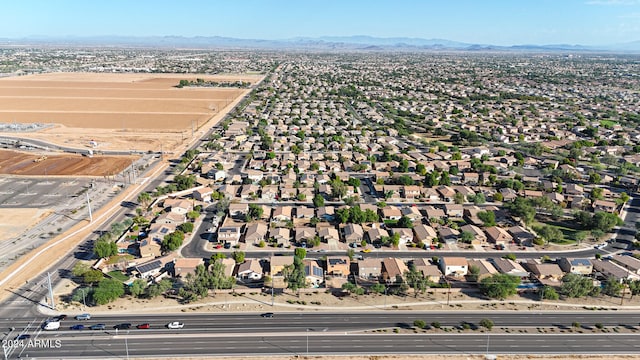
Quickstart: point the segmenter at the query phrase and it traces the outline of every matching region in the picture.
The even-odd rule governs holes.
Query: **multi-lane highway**
[[[545,312],[497,312],[489,314],[480,312],[400,312],[391,311],[360,313],[278,313],[272,318],[264,318],[256,314],[192,314],[103,317],[94,317],[89,321],[80,322],[69,318],[63,321],[63,327],[57,331],[42,331],[39,326],[43,319],[39,318],[9,321],[1,320],[0,325],[3,329],[15,328],[6,334],[5,339],[13,339],[20,334],[29,334],[31,338],[21,342],[4,341],[6,345],[16,345],[8,349],[9,358],[26,357],[71,358],[78,357],[89,358],[139,356],[236,355],[299,355],[308,354],[423,354],[430,353],[449,354],[510,353],[544,354],[581,353],[636,354],[640,352],[637,336],[640,314],[614,313],[599,313]],[[402,331],[395,333],[392,329],[408,329],[417,318],[430,323],[436,321],[448,328],[458,326],[463,322],[477,325],[481,319],[489,317],[495,324],[494,330],[489,332],[480,328],[469,330]],[[89,324],[102,323],[107,325],[107,330],[69,330],[69,326],[80,323]],[[622,328],[627,332],[591,332],[583,329],[593,327],[599,322],[605,326]],[[184,329],[172,330],[164,327],[170,321],[181,321],[185,323]],[[115,331],[113,326],[124,322],[132,323],[133,329]],[[582,333],[569,331],[573,322],[579,322],[583,327]],[[511,334],[498,330],[507,327],[517,327],[524,330]],[[136,324],[150,323],[152,328],[143,330],[135,329]]]

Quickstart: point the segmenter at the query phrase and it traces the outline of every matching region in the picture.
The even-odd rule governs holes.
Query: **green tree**
[[[90,265],[88,263],[81,261],[77,261],[72,270],[72,275],[76,277],[81,277],[91,269]]]
[[[151,194],[150,194],[146,192],[142,192],[144,193],[140,193],[137,198],[137,202],[146,210],[151,202],[152,200]]]
[[[623,222],[616,214],[599,211],[592,216],[590,223],[592,229],[600,230],[604,232],[608,232],[612,230],[616,226],[622,225]]]
[[[347,191],[347,187],[338,177],[331,182],[331,187],[332,197],[336,199],[341,199],[346,195]]]
[[[324,206],[325,200],[323,196],[319,194],[316,194],[313,199],[313,203],[316,208]]]
[[[147,281],[146,281],[142,279],[137,279],[130,285],[129,290],[132,296],[137,297],[141,297],[145,293],[147,286]]]
[[[174,182],[176,185],[178,191],[181,191],[189,189],[193,187],[194,187],[196,180],[194,175],[176,175],[174,178]]]
[[[555,289],[555,288],[548,286],[544,286],[543,290],[543,298],[547,300],[557,300],[559,299],[559,295]]]
[[[297,258],[301,259],[301,260],[305,258],[307,253],[306,249],[302,248],[296,248],[294,251],[294,256]]]
[[[538,235],[548,243],[551,242],[560,242],[564,240],[564,235],[560,229],[554,226],[546,225],[534,228]]]
[[[113,279],[102,279],[94,291],[92,295],[93,301],[98,305],[103,305],[115,300],[123,296],[125,292],[124,285],[121,281]]]
[[[187,212],[186,216],[188,220],[194,221],[200,216],[200,212],[196,211],[197,210],[193,210],[188,212]]]
[[[606,281],[603,288],[602,289],[602,293],[609,296],[620,296],[621,292],[624,287],[624,285],[622,284],[613,277],[609,277]]]
[[[456,192],[454,195],[454,202],[457,204],[463,204],[465,200],[465,196],[461,193],[460,192]]]
[[[83,282],[86,284],[98,283],[99,282],[104,278],[104,274],[99,270],[95,269],[91,269],[89,270],[83,274]]]
[[[236,263],[236,264],[240,264],[244,262],[245,260],[245,252],[241,251],[234,251],[233,253],[233,257]]]
[[[486,296],[493,299],[504,299],[512,295],[516,294],[518,285],[520,284],[520,278],[518,277],[506,274],[497,274],[483,279],[480,283],[480,291]]]
[[[590,198],[593,200],[591,201],[599,200],[603,199],[603,190],[602,188],[594,187],[591,191]]]
[[[485,211],[481,211],[477,212],[477,217],[483,222],[483,226],[488,227],[494,226],[496,225],[495,218],[495,214],[492,210],[489,210]]]
[[[475,237],[473,233],[468,231],[462,231],[460,235],[460,240],[464,243],[471,244]]]
[[[184,233],[190,233],[192,232],[194,228],[194,224],[190,222],[185,222],[187,223],[180,224],[177,228]]]
[[[368,289],[372,292],[376,293],[381,294],[385,293],[386,287],[385,285],[378,283],[374,284]]]
[[[469,267],[469,270],[467,276],[467,280],[470,282],[477,282],[479,278],[480,270],[479,266],[473,265]]]
[[[416,328],[421,329],[425,328],[427,324],[426,323],[424,320],[414,320],[413,324]]]
[[[413,223],[410,218],[406,217],[407,216],[402,216],[398,221],[396,224],[396,227],[401,228],[413,228]]]
[[[448,186],[452,184],[451,183],[448,172],[445,171],[441,173],[439,183],[442,185]]]
[[[184,233],[179,230],[175,230],[174,232],[169,234],[165,235],[161,243],[161,248],[163,252],[168,252],[176,250],[181,246],[184,240]]]
[[[566,297],[570,298],[574,298],[583,297],[588,295],[592,293],[594,285],[591,279],[578,274],[568,273],[563,277],[562,281],[562,285],[560,289],[560,294]]]
[[[301,288],[306,288],[306,281],[303,261],[297,254],[294,258],[294,264],[285,266],[283,271],[285,276],[284,277],[287,284],[287,288],[295,291]]]
[[[247,211],[246,217],[246,221],[248,222],[259,219],[262,217],[264,211],[262,207],[263,206],[261,206],[257,204],[249,204],[248,213]]]
[[[98,239],[94,246],[94,254],[99,258],[107,258],[116,255],[118,251],[117,244],[113,241],[104,240]]]

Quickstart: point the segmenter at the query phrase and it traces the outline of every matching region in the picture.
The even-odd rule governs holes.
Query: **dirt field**
[[[27,208],[18,208],[6,209],[2,208],[0,211],[0,242],[5,240],[14,238],[29,229],[50,214],[51,210],[47,209]]]
[[[96,140],[99,149],[117,149],[147,151],[173,151],[201,129],[206,129],[219,120],[250,89],[191,87],[175,88],[180,80],[194,80],[198,78],[215,81],[234,81],[238,80],[255,83],[261,79],[262,75],[132,74],[53,73],[0,79],[0,123],[46,123],[54,126],[38,132],[20,133],[23,137],[49,141],[56,144],[86,147],[89,141]],[[16,133],[3,133],[10,136]]]
[[[101,156],[87,157],[79,155],[66,154],[62,155],[45,155],[35,154],[6,150],[0,150],[0,174],[21,175],[62,175],[67,176],[71,175],[78,176],[104,176],[116,174],[132,164],[132,162],[137,158],[129,156]],[[41,161],[35,161],[41,159]]]

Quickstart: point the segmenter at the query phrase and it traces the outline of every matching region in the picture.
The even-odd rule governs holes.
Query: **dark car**
[[[266,318],[272,318],[274,317],[274,313],[270,312],[266,312],[268,313],[264,313],[260,315],[261,317]]]
[[[104,330],[106,329],[106,325],[104,324],[93,324],[95,325],[91,325],[90,328],[92,330]]]
[[[226,249],[230,249],[231,247],[231,243],[227,242],[225,242],[223,247]]]
[[[121,330],[130,329],[132,325],[129,323],[121,323],[123,324],[118,324],[114,326],[114,330],[115,329]]]
[[[137,325],[137,329],[148,329],[150,328],[150,324],[148,323],[143,323],[145,324],[141,324]]]
[[[85,328],[84,325],[80,324],[77,324],[72,326],[71,325],[70,330],[83,330]]]
[[[31,338],[31,335],[29,334],[21,334],[17,336],[16,336],[14,340],[23,340]]]
[[[66,319],[68,315],[62,314],[54,318],[55,321],[61,321]]]

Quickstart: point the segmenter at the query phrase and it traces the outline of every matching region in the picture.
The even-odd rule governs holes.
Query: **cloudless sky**
[[[131,36],[219,36],[250,39],[283,39],[301,37],[367,35],[379,37],[413,37],[429,39],[436,38],[471,43],[502,45],[527,44],[565,44],[606,45],[640,40],[640,0],[376,0],[10,0],[3,1],[0,11],[0,38],[116,35]]]

